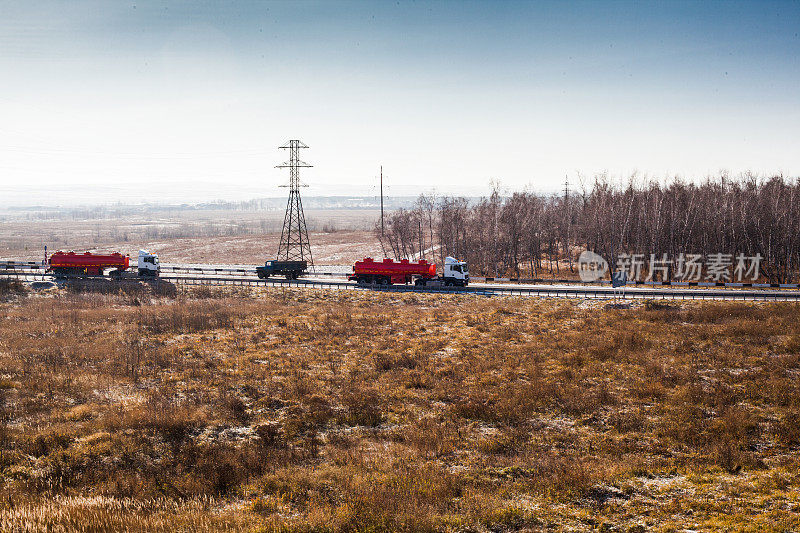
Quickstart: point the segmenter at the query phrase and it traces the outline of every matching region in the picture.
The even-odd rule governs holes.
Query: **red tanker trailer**
[[[417,279],[432,279],[436,277],[436,265],[423,260],[416,262],[410,262],[406,259],[396,262],[391,259],[387,258],[380,262],[376,262],[371,258],[366,258],[362,261],[357,261],[353,268],[354,274],[348,278],[361,283],[392,284],[397,283],[409,283]]]
[[[115,269],[114,272],[120,273],[129,268],[129,257],[116,252],[109,254],[98,254],[87,252],[80,254],[73,252],[63,252],[59,251],[50,256],[49,261],[49,270],[55,275],[59,277],[82,275],[103,275],[105,270],[110,269]]]
[[[411,262],[406,259],[397,262],[387,258],[377,263],[371,258],[366,258],[362,261],[358,261],[354,264],[353,273],[348,279],[360,283],[371,283],[388,285],[397,283],[404,284],[413,282],[417,285],[424,285],[435,281],[447,285],[457,285],[464,286],[468,284],[469,277],[466,263],[456,261],[451,256],[445,259],[445,269],[444,276],[437,277],[437,271],[436,264],[422,260],[418,262]]]

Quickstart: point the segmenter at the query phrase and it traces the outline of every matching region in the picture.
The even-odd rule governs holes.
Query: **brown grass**
[[[24,294],[26,290],[24,285],[21,281],[13,279],[0,279],[0,301],[4,301],[16,295]]]
[[[46,295],[23,295],[0,306],[0,530],[168,530],[361,531],[598,529],[795,529],[799,528],[800,371],[798,306],[710,303],[611,311],[593,303],[292,290],[232,291],[201,289],[173,295],[60,291]]]

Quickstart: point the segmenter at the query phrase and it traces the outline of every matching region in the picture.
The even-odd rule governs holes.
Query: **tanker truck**
[[[91,252],[79,253],[58,251],[49,257],[47,271],[60,278],[82,276],[103,276],[108,272],[111,277],[119,278],[131,267],[130,258],[117,252],[106,254],[100,254]],[[137,272],[139,277],[154,277],[159,275],[160,267],[158,255],[140,249],[138,255]]]
[[[384,285],[413,283],[417,286],[466,286],[469,282],[469,275],[466,263],[458,261],[452,257],[446,257],[443,273],[438,277],[436,263],[429,263],[424,259],[417,262],[411,262],[405,258],[397,262],[387,258],[378,262],[369,257],[354,264],[353,273],[348,279],[361,284],[373,284]]]

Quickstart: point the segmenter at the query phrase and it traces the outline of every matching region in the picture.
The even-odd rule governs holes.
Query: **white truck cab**
[[[469,274],[467,264],[468,263],[459,261],[452,257],[448,256],[445,259],[442,277],[446,285],[467,286],[469,282]]]
[[[159,275],[160,271],[160,265],[158,255],[144,250],[139,250],[138,255],[138,275],[141,277],[155,277]]]

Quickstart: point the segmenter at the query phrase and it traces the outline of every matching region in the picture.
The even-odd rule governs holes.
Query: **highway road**
[[[712,300],[777,301],[800,301],[800,290],[793,290],[787,287],[782,288],[720,287],[630,286],[622,290],[599,284],[541,284],[474,282],[467,287],[423,288],[402,285],[384,286],[359,285],[346,280],[346,267],[317,267],[317,272],[295,281],[290,281],[280,278],[260,279],[255,275],[255,265],[208,265],[162,264],[161,281],[189,285],[231,285],[276,286],[347,290],[374,290],[398,292],[418,292],[479,295],[486,296],[515,296],[602,299],[624,298],[629,299]],[[40,264],[0,261],[0,276],[16,278],[23,280],[54,280]]]

